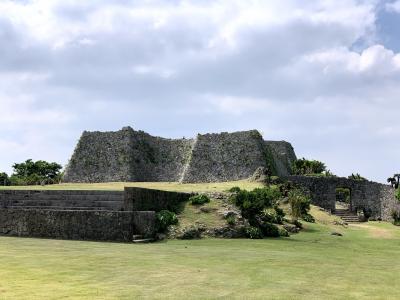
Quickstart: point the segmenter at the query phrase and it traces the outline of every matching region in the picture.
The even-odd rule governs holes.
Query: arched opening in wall
[[[335,210],[351,210],[351,189],[346,187],[337,187],[336,190],[335,206]]]

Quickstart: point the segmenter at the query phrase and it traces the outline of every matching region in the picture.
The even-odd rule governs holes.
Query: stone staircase
[[[339,217],[344,221],[347,223],[356,223],[360,222],[359,219],[359,217],[354,213],[347,209],[336,209],[334,214]]]
[[[52,210],[73,210],[118,211],[123,210],[123,192],[111,191],[11,191],[5,195],[5,191],[1,196],[0,200],[2,208],[13,209],[29,209]]]

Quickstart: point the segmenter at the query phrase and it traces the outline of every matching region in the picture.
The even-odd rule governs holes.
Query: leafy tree
[[[289,205],[290,203],[292,217],[296,219],[301,218],[308,222],[314,222],[314,218],[309,214],[310,206],[311,202],[309,198],[304,195],[301,190],[297,189],[293,189],[289,191],[288,195]]]
[[[387,182],[391,184],[391,186],[397,189],[399,188],[400,180],[400,174],[394,174],[393,177],[389,177],[387,180]]]
[[[0,172],[0,185],[6,186],[10,184],[10,182],[8,174],[4,172]]]
[[[11,183],[14,185],[28,185],[45,184],[49,184],[56,183],[60,181],[62,175],[61,171],[62,167],[60,164],[53,162],[48,162],[40,160],[35,162],[31,159],[29,159],[22,163],[15,163],[13,166],[14,172],[10,178]]]
[[[304,158],[296,160],[293,164],[292,167],[293,174],[298,175],[321,174],[327,171],[326,165],[323,162],[315,160],[309,160]]]
[[[241,190],[236,192],[232,197],[234,204],[240,208],[242,216],[248,220],[250,225],[254,228],[258,228],[263,236],[279,236],[279,230],[273,223],[280,223],[284,215],[283,211],[278,206],[278,201],[281,196],[280,190],[270,187],[256,188],[252,191]]]

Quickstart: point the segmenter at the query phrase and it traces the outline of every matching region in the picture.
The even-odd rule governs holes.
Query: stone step
[[[19,195],[2,196],[1,201],[22,201],[26,200],[37,201],[122,201],[124,200],[123,196],[119,195],[38,195],[40,196],[32,195],[27,195],[23,196]]]
[[[64,201],[56,201],[46,200],[48,201],[42,200],[39,201],[35,200],[12,200],[10,201],[6,201],[6,206],[22,206],[20,207],[29,206],[35,206],[39,207],[44,206],[71,207],[75,207],[75,206],[79,207],[83,206],[88,207],[104,207],[116,209],[122,208],[123,204],[123,201]]]
[[[98,210],[105,211],[110,210],[110,209],[103,207],[76,207],[78,206],[72,207],[50,206],[10,206],[6,208],[8,209],[21,210],[74,210],[91,210],[89,211]]]

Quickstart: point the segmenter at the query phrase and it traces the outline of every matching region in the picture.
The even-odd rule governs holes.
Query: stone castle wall
[[[291,162],[296,159],[292,146],[286,142],[264,141],[257,130],[229,133],[199,135],[194,139],[168,139],[152,136],[142,131],[134,131],[131,127],[126,127],[116,132],[84,132],[66,169],[64,182],[100,182],[133,181],[202,182],[215,182],[244,179],[250,177],[258,167],[270,167],[275,175],[281,176],[290,174]]]
[[[365,180],[361,181],[338,177],[323,177],[301,176],[288,176],[286,179],[296,185],[308,190],[310,194],[312,203],[316,205],[324,208],[333,212],[335,211],[336,193],[336,188],[346,188],[350,189],[351,198],[350,201],[350,210],[354,212],[358,210],[365,210],[374,219],[381,219],[385,221],[392,221],[392,212],[396,211],[400,212],[400,203],[395,197],[395,189],[390,186]]]

